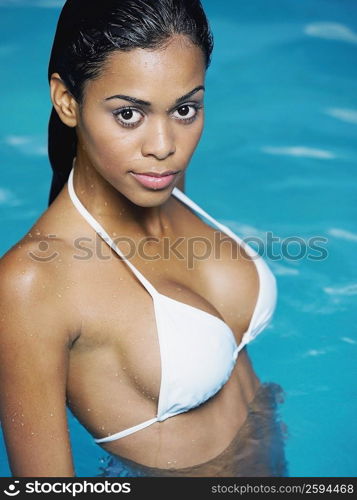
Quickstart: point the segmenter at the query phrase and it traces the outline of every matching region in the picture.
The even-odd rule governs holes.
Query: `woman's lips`
[[[139,183],[145,187],[156,190],[166,188],[171,184],[178,172],[172,172],[165,174],[157,174],[149,173],[145,174],[130,172],[136,179]]]

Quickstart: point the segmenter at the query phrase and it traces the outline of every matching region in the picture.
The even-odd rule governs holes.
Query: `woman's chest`
[[[232,334],[213,305],[189,285],[183,270],[180,276],[169,276],[158,267],[150,270],[152,275],[150,280],[160,292],[160,299],[153,297],[127,270],[118,259],[111,265],[94,266],[81,275],[81,292],[77,297],[77,306],[81,314],[81,332],[71,347],[69,367],[68,394],[79,408],[105,408],[104,412],[111,407],[111,401],[116,401],[115,407],[120,408],[123,415],[122,402],[154,405],[155,410],[163,414],[175,412],[177,408],[184,411],[205,401],[218,392],[234,372],[236,343]],[[195,284],[200,282],[201,278],[197,273]]]
[[[112,264],[108,262],[99,266],[87,267],[86,272],[81,274],[81,293],[78,293],[78,309],[81,315],[81,333],[71,347],[71,369],[78,374],[86,373],[90,370],[112,377],[119,377],[157,397],[160,387],[164,365],[168,363],[168,356],[176,359],[180,356],[183,369],[188,368],[188,357],[192,364],[201,363],[214,355],[211,338],[208,346],[204,346],[212,321],[214,329],[224,324],[214,306],[190,286],[199,288],[200,275],[191,271],[192,285],[183,271],[169,276],[162,266],[153,264],[146,270],[146,274],[152,277],[156,289],[160,291],[157,298],[153,297],[117,258]],[[204,326],[207,319],[209,328],[205,331]],[[226,340],[223,332],[222,341]],[[196,357],[192,351],[198,352]]]

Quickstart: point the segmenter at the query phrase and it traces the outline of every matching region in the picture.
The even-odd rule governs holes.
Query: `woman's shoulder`
[[[23,324],[25,317],[27,322],[36,322],[42,316],[56,318],[58,325],[58,335],[67,335],[68,331],[74,329],[70,324],[69,320],[74,321],[74,314],[69,314],[71,307],[71,298],[65,292],[68,281],[68,265],[66,265],[68,250],[67,242],[59,238],[51,238],[51,234],[45,234],[34,226],[30,231],[7,251],[0,260],[0,297],[2,321],[8,321],[12,324]]]
[[[60,217],[50,208],[43,212],[24,235],[14,244],[9,249],[0,259],[0,272],[3,277],[8,277],[13,279],[17,278],[29,284],[37,277],[43,280],[47,275],[51,275],[53,284],[60,274],[55,271],[58,269],[58,255],[65,256],[68,245],[68,239],[65,231],[63,231],[64,225]]]
[[[58,286],[60,280],[66,279],[67,275],[66,269],[72,268],[68,264],[72,256],[76,235],[85,236],[84,225],[66,196],[61,193],[57,198],[37,219],[22,238],[15,243],[0,259],[0,272],[4,277],[8,276],[12,283],[15,278],[29,285],[37,280],[50,280],[53,287]]]

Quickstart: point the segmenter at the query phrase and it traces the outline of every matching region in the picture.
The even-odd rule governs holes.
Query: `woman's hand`
[[[0,417],[12,475],[19,477],[75,476],[70,445],[66,413],[66,380],[69,355],[69,338],[63,306],[58,296],[56,301],[56,281],[49,273],[49,265],[31,260],[23,247],[19,260],[19,249],[13,250],[0,261]]]

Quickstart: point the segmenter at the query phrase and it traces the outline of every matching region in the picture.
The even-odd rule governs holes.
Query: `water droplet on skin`
[[[94,188],[94,184],[91,184],[90,187],[93,188]]]
[[[87,408],[88,413],[90,411],[92,410],[89,408]]]
[[[120,375],[117,373],[115,373],[115,377],[118,377]]]
[[[21,422],[21,426],[24,426],[24,424],[25,423]]]
[[[50,413],[50,416],[53,417],[55,415],[52,413]]]
[[[101,426],[101,429],[104,430],[106,428],[103,426]]]
[[[63,296],[61,294],[57,294],[57,296],[61,298]]]
[[[104,202],[104,205],[107,206],[109,204],[106,202]]]

